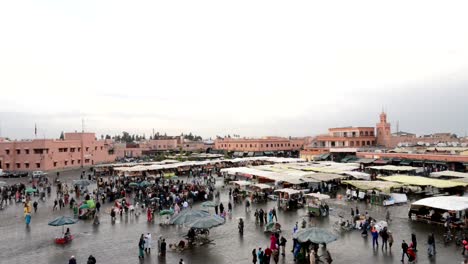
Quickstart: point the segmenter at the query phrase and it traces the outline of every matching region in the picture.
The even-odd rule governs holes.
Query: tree
[[[106,133],[105,139],[111,139],[111,136],[107,134]]]
[[[60,135],[60,140],[64,140],[64,132],[62,131]]]
[[[102,133],[101,135],[101,140],[105,139],[104,138],[104,135]]]

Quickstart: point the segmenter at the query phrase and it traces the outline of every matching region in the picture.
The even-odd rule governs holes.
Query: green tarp
[[[400,165],[411,165],[412,161],[413,160],[402,160],[401,162],[400,160]]]

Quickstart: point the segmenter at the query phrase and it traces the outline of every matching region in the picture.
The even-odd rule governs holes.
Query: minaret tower
[[[387,122],[387,116],[386,114],[383,110],[380,115],[380,122],[376,124],[376,129],[377,145],[379,146],[383,146],[387,147],[390,145],[391,141],[391,124]]]

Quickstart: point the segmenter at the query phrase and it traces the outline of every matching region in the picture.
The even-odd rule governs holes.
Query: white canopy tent
[[[468,178],[468,173],[459,172],[446,170],[447,171],[433,172],[430,175],[430,177],[436,178],[445,177],[462,178]]]
[[[282,189],[278,189],[273,192],[280,193],[287,193],[288,195],[292,195],[301,193],[301,191],[293,189],[288,188],[284,188]]]
[[[426,207],[434,208],[439,209],[450,211],[462,211],[468,209],[468,197],[456,196],[441,196],[435,197],[425,198],[412,203],[411,208]]]
[[[231,181],[230,183],[239,185],[240,186],[248,186],[252,184],[252,183],[248,181],[244,181],[241,180],[237,181]]]
[[[330,199],[330,196],[325,194],[317,193],[310,193],[303,195],[307,197],[312,197],[316,198],[320,200],[323,200]]]

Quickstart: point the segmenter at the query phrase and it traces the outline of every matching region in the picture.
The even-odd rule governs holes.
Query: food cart
[[[273,192],[279,194],[278,201],[277,199],[278,204],[278,208],[281,208],[285,210],[291,209],[295,209],[303,207],[302,198],[303,198],[302,193],[301,191],[293,189],[288,188],[284,188],[282,189],[278,189]]]
[[[267,184],[259,183],[255,184],[253,184],[249,186],[248,190],[247,190],[252,202],[256,203],[261,202],[266,202],[268,197],[272,192],[273,194],[273,187]]]
[[[465,220],[466,210],[468,210],[468,197],[454,196],[441,196],[437,197],[432,197],[419,200],[411,204],[408,216],[415,221],[420,221],[432,224],[445,224],[447,221],[450,225],[450,227],[457,228],[465,227],[466,225]]]
[[[325,194],[317,193],[309,193],[304,195],[304,196],[306,200],[306,205],[308,213],[311,216],[328,216],[328,205],[324,201],[330,199],[330,196]]]

